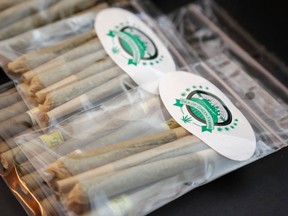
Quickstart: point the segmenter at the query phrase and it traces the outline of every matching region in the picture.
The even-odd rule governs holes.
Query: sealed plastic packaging
[[[65,62],[71,61],[100,48],[97,42],[96,35],[93,31],[93,27],[96,14],[103,9],[108,7],[115,2],[77,0],[72,3],[69,1],[36,1],[32,0],[23,2],[15,1],[15,5],[6,3],[5,9],[1,14],[2,17],[1,22],[1,66],[15,82],[19,93],[28,107],[29,112],[23,112],[21,116],[14,117],[15,121],[7,125],[8,128],[5,133],[4,140],[14,136],[18,133],[29,127],[30,128],[37,127],[42,121],[37,121],[35,116],[41,116],[40,111],[35,105],[34,100],[28,93],[26,88],[35,74],[38,74],[34,70],[38,66],[57,57],[66,52],[91,40],[88,44],[92,48],[87,51],[87,44],[82,52],[75,51],[62,58],[58,58],[54,63],[46,68],[60,66],[64,66]],[[101,68],[97,70],[104,70],[112,67],[112,63],[108,62]],[[95,61],[105,57],[105,55],[100,53],[95,55]],[[38,73],[43,72],[44,68],[38,68]],[[12,65],[10,70],[7,69],[10,64]],[[77,63],[72,66],[76,69]],[[92,61],[90,57],[86,62]],[[22,75],[25,71],[31,71],[29,72]],[[83,77],[88,76],[87,73]],[[15,124],[20,126],[16,127]],[[116,74],[120,72],[116,71]],[[105,79],[113,77],[111,76]]]
[[[232,18],[227,15],[214,1],[205,1],[198,4],[191,4],[172,14],[170,18],[172,19],[176,27],[181,34],[190,44],[190,53],[198,52],[198,57],[203,61],[195,68],[199,68],[201,74],[202,68],[211,68],[210,72],[209,79],[214,79],[226,86],[238,99],[243,105],[250,108],[252,113],[254,112],[261,124],[265,125],[267,132],[276,134],[283,143],[287,143],[287,116],[288,90],[284,80],[277,79],[277,73],[281,73],[285,77],[286,72],[280,61],[267,52],[260,51],[261,46],[254,42],[244,30],[234,23]],[[227,31],[227,33],[221,29],[220,24]],[[257,51],[261,57],[255,58]]]
[[[287,104],[279,96],[273,95],[273,101],[271,94],[266,92],[266,84],[254,81],[239,64],[231,60],[226,65],[230,66],[225,72],[230,74],[235,72],[249,84],[253,86],[260,92],[267,96],[260,98],[263,106],[272,102],[277,103],[278,112],[281,109],[281,118],[266,119],[272,115],[263,115],[263,111],[273,111],[264,106],[260,109],[256,107],[254,101],[248,102],[246,94],[241,93],[246,91],[246,86],[233,85],[231,89],[230,82],[235,84],[234,76],[225,78],[225,83],[217,73],[217,68],[211,66],[209,57],[207,62],[203,61],[192,65],[185,70],[206,78],[218,87],[244,115],[252,127],[255,134],[256,144],[255,152],[250,159],[242,161],[231,160],[219,154],[195,136],[191,135],[188,131],[178,125],[173,123],[177,128],[159,133],[155,127],[148,136],[138,130],[134,134],[134,122],[126,112],[125,116],[129,116],[128,131],[124,125],[116,123],[118,129],[114,128],[104,137],[100,133],[85,139],[81,139],[81,143],[86,143],[90,138],[96,141],[86,146],[76,146],[72,144],[71,153],[63,151],[60,147],[51,148],[43,154],[39,154],[45,145],[39,141],[28,142],[34,134],[18,137],[17,142],[29,161],[19,165],[19,169],[26,175],[34,169],[37,173],[24,178],[29,186],[34,189],[44,181],[50,186],[50,193],[55,195],[60,201],[63,208],[71,214],[98,215],[145,215],[198,186],[202,185],[238,168],[276,151],[287,145]],[[136,112],[135,103],[153,103],[144,97],[147,93],[141,87],[129,91],[120,97],[129,98],[128,105],[134,107],[131,112]],[[158,97],[157,105],[166,117],[161,120],[150,113],[149,121],[146,116],[141,121],[151,122],[155,118],[154,126],[171,118]],[[111,107],[103,105],[108,113],[117,113],[117,118],[122,116],[118,106],[118,100],[113,99],[107,102]],[[238,127],[238,119],[229,122],[229,127],[225,126],[219,132],[233,130]],[[97,119],[105,126],[100,130],[105,130],[106,122],[106,116],[101,108],[96,110],[105,120],[100,117]],[[191,118],[184,116],[183,122],[189,123]],[[75,142],[68,141],[63,143],[63,149],[67,150],[66,144]],[[203,89],[200,94],[204,95],[204,86],[194,86],[199,89]],[[148,130],[143,122],[139,126],[144,130]],[[120,132],[124,139],[116,140]],[[210,99],[209,104],[217,104],[214,100]],[[222,118],[227,118],[224,109]],[[214,59],[221,59],[222,53]],[[181,83],[179,77],[174,80]],[[112,106],[115,111],[108,111]],[[190,87],[194,89],[193,80]],[[191,89],[185,89],[188,93],[182,95],[188,94]],[[121,109],[126,106],[120,103]],[[165,137],[168,133],[171,138]],[[160,111],[153,108],[154,112]],[[154,146],[147,147],[146,144]],[[125,99],[121,99],[123,104]],[[112,119],[108,117],[108,122]]]
[[[30,30],[18,36],[0,42],[1,52],[2,66],[8,74],[17,83],[17,87],[24,99],[30,109],[33,109],[35,121],[43,127],[50,125],[63,119],[79,110],[96,103],[100,100],[121,91],[120,84],[125,73],[108,57],[100,42],[94,27],[95,17],[98,12],[108,7],[107,3],[100,1],[98,3],[91,6],[87,3],[87,10],[75,14],[71,17],[39,28]],[[165,36],[151,19],[146,15],[141,15],[144,21],[150,28],[154,29],[163,42],[163,46],[167,46],[178,67],[182,67],[187,64],[185,60],[189,54],[182,55],[186,51],[180,44],[176,46],[171,43],[172,39]],[[128,4],[123,4],[122,7],[126,7],[137,13],[137,8]],[[125,77],[127,85],[134,86],[134,82]],[[95,95],[96,90],[98,92],[110,92],[110,94],[105,95]],[[86,1],[90,3],[94,1]]]
[[[108,7],[107,3],[100,1],[93,7],[87,6],[87,10],[82,10],[78,13],[73,13],[66,18],[58,21],[53,19],[49,24],[41,21],[32,28],[31,23],[25,28],[15,31],[15,36],[1,41],[1,66],[15,82],[18,91],[28,107],[28,111],[23,114],[20,120],[14,116],[13,121],[22,121],[18,124],[8,124],[7,136],[3,136],[5,148],[1,153],[1,167],[4,174],[3,177],[29,214],[37,214],[60,215],[64,214],[64,210],[56,199],[52,190],[42,180],[49,181],[43,175],[39,175],[38,171],[59,158],[78,148],[83,148],[94,140],[103,136],[102,145],[106,145],[117,141],[121,141],[151,133],[164,131],[175,125],[173,120],[166,122],[159,107],[159,100],[150,95],[146,103],[141,95],[145,93],[134,94],[144,100],[133,106],[133,112],[131,110],[133,94],[126,93],[130,89],[134,89],[138,85],[108,57],[99,40],[94,29],[95,18],[98,12]],[[171,61],[165,66],[171,70],[175,70],[175,66],[180,67],[187,65],[183,54],[189,56],[180,42],[176,47],[171,41],[171,36],[167,37],[158,29],[156,24],[145,12],[130,4],[122,4],[121,6],[135,13],[139,13],[142,20],[147,25],[146,29],[151,32],[150,28],[157,32],[155,38],[162,43],[160,51],[156,49],[157,59],[147,56],[152,59],[151,64],[160,64],[160,61]],[[117,107],[121,110],[119,104],[125,104],[129,107],[127,112],[132,113],[131,120],[127,116],[126,112],[122,113],[124,119],[117,119],[105,109],[95,113],[91,111],[77,115],[71,119],[69,117],[84,110],[89,110],[106,100],[122,93],[125,97],[129,96],[131,102],[127,104],[127,99],[119,96]],[[169,139],[174,139],[177,134],[173,133],[160,135]],[[29,130],[37,128],[38,124],[43,128],[35,133],[29,133]],[[47,125],[51,126],[57,123],[61,123],[54,128],[44,129]],[[156,76],[161,75],[162,71],[154,69]],[[122,157],[129,155],[130,151],[123,151]],[[139,109],[139,113],[134,118],[135,107]],[[40,13],[35,16],[51,12],[50,9]],[[23,132],[23,137],[15,139],[13,138]],[[147,149],[152,148],[148,144],[140,149]],[[8,34],[14,25],[3,32]],[[186,132],[180,131],[178,136],[183,136]],[[74,3],[70,7],[67,3],[62,6],[72,8]],[[123,125],[126,132],[118,129]],[[15,125],[19,126],[18,132],[14,130]],[[16,146],[24,140],[26,144]],[[126,144],[128,149],[134,142]],[[113,157],[122,155],[115,152]],[[103,126],[107,120],[107,129]],[[76,139],[79,131],[80,140]],[[61,144],[70,143],[69,147]],[[32,154],[26,155],[27,150]],[[168,54],[164,56],[159,56],[164,53]],[[106,135],[111,133],[112,138]],[[150,112],[158,110],[155,114]],[[148,47],[154,52],[153,47]],[[24,125],[28,130],[23,130]],[[172,37],[177,38],[176,33]],[[93,128],[97,124],[99,128]],[[110,115],[112,120],[107,119]],[[59,12],[58,8],[55,15]]]
[[[213,83],[224,92],[249,121],[255,134],[256,142],[256,150],[250,159],[242,161],[235,161],[222,156],[184,128],[179,126],[166,109],[159,97],[150,94],[140,88],[133,89],[124,94],[105,102],[101,106],[90,111],[77,115],[73,118],[49,130],[45,136],[47,137],[59,130],[66,140],[52,144],[48,140],[41,138],[38,133],[27,134],[16,139],[19,147],[27,158],[19,162],[18,171],[23,174],[22,179],[30,190],[35,191],[41,200],[46,199],[48,195],[58,197],[51,203],[60,205],[66,211],[76,215],[82,214],[89,215],[145,215],[172,200],[193,189],[242,166],[252,162],[277,150],[285,145],[277,133],[267,133],[266,127],[259,122],[258,118],[250,108],[241,104],[229,89],[213,78]],[[198,65],[194,72],[210,78],[212,70]],[[237,126],[238,120],[233,120],[230,130]],[[42,191],[40,196],[38,190]],[[227,127],[223,127],[224,132]]]
[[[196,48],[191,46],[191,66],[181,67],[186,73],[180,72],[164,74],[160,82],[160,88],[168,77],[172,83],[166,83],[160,90],[160,95],[148,93],[149,85],[132,86],[100,103],[94,104],[85,110],[46,129],[31,133],[27,133],[13,140],[19,145],[14,150],[17,154],[11,152],[0,155],[2,166],[12,166],[16,163],[17,170],[11,169],[18,174],[16,182],[30,194],[29,199],[34,201],[34,212],[45,215],[145,215],[193,189],[225,174],[274,152],[287,145],[287,101],[285,101],[285,88],[277,96],[271,87],[261,79],[255,80],[252,75],[263,73],[247,61],[241,64],[224,50],[197,62]],[[135,1],[132,5],[140,11],[147,6],[146,2]],[[212,136],[221,135],[214,142],[224,148],[220,149],[208,140]],[[236,140],[240,146],[243,141],[243,151],[235,150]],[[161,16],[157,18],[157,23],[170,23]],[[247,158],[246,146],[251,142],[252,146]],[[6,180],[13,189],[13,180],[10,184],[11,171]],[[171,110],[177,111],[181,118],[177,118]],[[198,129],[191,132],[187,125]],[[241,154],[246,154],[245,159],[238,159]],[[248,129],[252,140],[247,139]],[[180,54],[180,63],[185,55]],[[166,97],[173,102],[167,104]],[[178,66],[179,58],[175,58]],[[243,86],[238,84],[244,80]],[[278,88],[275,82],[273,87]],[[245,131],[238,130],[242,127]],[[141,14],[144,18],[147,14]],[[232,153],[228,157],[227,152]]]
[[[1,38],[1,66],[5,69],[8,63],[13,60],[26,53],[39,48],[50,45],[64,39],[80,33],[83,31],[87,31],[89,25],[93,25],[96,12],[109,5],[106,3],[98,3],[95,1],[83,1],[80,8],[80,0],[71,4],[66,1],[35,1],[29,0],[20,2],[21,1],[3,1],[1,4],[1,15],[3,19],[1,19],[1,27],[3,23],[3,28],[0,33],[4,33],[7,29],[11,28],[15,34],[15,36],[10,36],[7,39]],[[6,130],[4,140],[17,134],[16,132],[22,132],[24,129],[14,130],[12,128],[16,123],[21,121],[23,125],[22,128],[27,127],[38,126],[33,116],[37,111],[37,109],[31,109],[31,104],[27,100],[11,107],[6,108],[11,110],[15,109],[14,118],[16,122],[5,125],[11,126],[11,130]],[[27,27],[23,33],[19,34],[14,29],[13,25],[18,22],[24,24],[31,25],[31,29]],[[29,112],[18,117],[15,117],[19,113],[21,104],[25,103],[28,107]],[[42,19],[43,23],[39,26],[34,23],[34,16],[37,16]],[[51,13],[54,13],[55,19],[53,18]],[[45,58],[43,52],[41,58]],[[25,17],[26,20],[20,19]],[[4,22],[6,23],[4,28]],[[4,99],[2,103],[5,103]]]
[[[7,152],[17,146],[13,139],[16,136],[39,128],[39,122],[35,116],[41,116],[40,110],[32,104],[30,97],[25,97],[23,88],[27,86],[23,80],[31,78],[31,74],[24,78],[19,76],[19,72],[23,72],[32,69],[34,66],[54,58],[58,55],[72,49],[76,46],[96,37],[96,33],[92,31],[96,14],[101,10],[107,7],[114,2],[107,3],[103,1],[76,1],[71,4],[67,1],[40,1],[29,0],[20,2],[16,1],[2,2],[1,5],[1,33],[1,52],[0,63],[2,68],[7,72],[8,76],[15,81],[16,87],[1,94],[0,120],[1,122],[1,153]],[[75,55],[75,52],[68,56],[73,59],[85,54],[80,52]],[[6,69],[11,62],[13,71],[12,74]],[[63,65],[64,61],[60,61],[57,66]],[[100,68],[97,70],[103,70],[106,68]],[[96,45],[96,50],[100,47]],[[16,60],[16,64],[13,64],[14,60]],[[65,45],[59,46],[58,43]],[[34,50],[40,50],[40,53]],[[44,70],[40,68],[41,73]],[[97,54],[96,57],[101,58]],[[17,16],[14,16],[16,12]],[[55,60],[55,66],[57,65]]]
[[[187,65],[186,61],[190,55],[181,44],[174,45],[172,36],[165,36],[154,21],[142,9],[140,10],[133,4],[117,1],[113,2],[97,1],[82,1],[88,5],[82,4],[81,8],[65,3],[62,8],[76,7],[75,11],[59,20],[52,20],[48,23],[35,29],[30,29],[18,35],[0,42],[0,57],[2,67],[15,82],[18,91],[25,103],[28,107],[28,111],[21,114],[19,118],[14,116],[13,120],[18,122],[7,124],[8,128],[3,136],[3,142],[11,138],[34,128],[51,126],[68,118],[76,113],[93,108],[104,101],[137,86],[135,82],[109,57],[104,49],[94,28],[95,18],[99,12],[113,5],[128,9],[138,15],[140,20],[150,32],[156,32],[155,36],[161,45],[161,50],[156,50],[157,58],[152,63],[159,64],[162,60],[161,51],[164,50],[167,55],[167,61],[171,59],[167,67],[172,70]],[[19,151],[14,149],[17,145],[13,144],[5,145],[5,149],[1,153],[13,154],[17,155]],[[7,163],[3,166],[7,171],[13,164]],[[157,69],[155,74],[161,75],[161,71]],[[177,38],[177,32],[173,37]],[[151,7],[151,12],[155,10]],[[50,6],[47,10],[51,10]]]
[[[2,165],[8,164],[12,160],[18,164],[17,169],[26,185],[30,191],[37,191],[36,196],[38,199],[43,200],[50,196],[56,196],[52,189],[57,189],[58,180],[70,179],[68,185],[64,184],[67,191],[75,182],[73,176],[100,166],[161,145],[165,143],[187,135],[188,133],[185,129],[177,128],[179,126],[169,115],[161,103],[159,97],[152,95],[140,89],[135,89],[112,99],[104,103],[100,106],[84,113],[79,114],[50,129],[46,134],[39,133],[27,134],[19,137],[15,140],[19,145],[19,152],[15,157],[11,158],[9,153],[3,154],[1,156]],[[51,188],[46,188],[48,183]]]

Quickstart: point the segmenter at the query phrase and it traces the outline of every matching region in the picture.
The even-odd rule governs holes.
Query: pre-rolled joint
[[[31,82],[31,85],[29,87],[27,92],[29,96],[34,96],[36,92],[37,92],[44,88],[44,87],[38,77],[34,77]]]

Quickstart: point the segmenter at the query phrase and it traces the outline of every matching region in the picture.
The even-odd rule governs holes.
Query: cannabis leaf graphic
[[[187,114],[186,116],[184,116],[180,119],[185,123],[189,123],[193,120],[192,119],[190,116],[189,118]]]

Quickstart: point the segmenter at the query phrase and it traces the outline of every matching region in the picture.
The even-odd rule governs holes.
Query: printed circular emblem
[[[222,100],[221,100],[216,96],[206,91],[201,90],[192,90],[198,88],[202,90],[203,86],[194,86],[191,88],[186,88],[184,92],[179,96],[182,98],[177,99],[174,105],[180,108],[183,115],[181,119],[184,123],[192,123],[198,126],[200,122],[205,125],[201,127],[203,132],[205,131],[212,132],[216,126],[220,126],[217,131],[222,131],[221,126],[226,126],[231,124],[232,120],[232,114]],[[230,129],[234,129],[237,124],[227,127],[223,128],[228,131]],[[207,91],[210,87],[205,87]],[[186,108],[186,112],[182,109]],[[193,118],[197,121],[192,121]]]
[[[206,109],[210,114],[213,119],[214,124],[217,126],[223,126],[228,125],[230,124],[232,120],[232,116],[230,111],[229,110],[226,106],[219,98],[212,94],[204,91],[200,91],[198,90],[190,93],[187,97],[187,99],[193,101],[197,103]],[[188,111],[194,118],[203,123],[205,123],[205,117],[199,110],[195,108],[190,106],[186,106],[186,107]]]
[[[140,87],[153,94],[159,94],[158,90],[159,78],[166,74],[176,70],[176,65],[169,51],[163,42],[163,38],[160,39],[150,27],[138,17],[134,14],[126,10],[118,8],[110,8],[101,11],[97,16],[95,22],[95,26],[96,32],[103,47],[111,59],[137,83]]]
[[[207,80],[199,76],[183,72],[176,72],[168,74],[161,79],[159,89],[160,95],[166,108],[174,119],[183,127],[194,135],[198,137],[215,150],[221,154],[233,160],[245,160],[251,157],[255,151],[256,145],[255,135],[251,126],[245,117],[219,89]]]
[[[127,37],[131,38],[131,39],[135,44],[140,53],[140,56],[142,60],[152,60],[157,58],[158,56],[158,52],[157,48],[154,43],[145,33],[138,29],[134,27],[125,27],[120,30],[120,32],[125,33]],[[133,50],[133,45],[130,45],[129,42],[124,39],[119,37],[119,41],[122,47],[129,55],[133,56],[135,52],[135,50]]]
[[[123,23],[123,22],[113,28],[109,30],[107,34],[111,39],[112,46],[111,51],[114,55],[122,56],[123,59],[126,59],[127,64],[137,66],[141,64],[144,66],[151,66],[159,64],[163,61],[165,55],[159,56],[157,47],[153,41],[149,36],[144,33],[144,32],[137,28],[132,26],[129,22]]]

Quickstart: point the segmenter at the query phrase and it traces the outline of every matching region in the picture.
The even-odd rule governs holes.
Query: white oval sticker
[[[120,67],[139,85],[150,92],[158,95],[158,79],[169,71],[176,71],[176,66],[174,61],[168,50],[157,36],[145,23],[132,13],[123,9],[117,8],[111,8],[101,11],[98,15],[95,24],[96,32],[104,48],[108,54],[116,63]],[[148,83],[153,83],[152,85]]]
[[[159,91],[164,104],[172,116],[180,125],[199,138],[216,151],[227,158],[234,160],[241,161],[249,159],[255,151],[256,147],[256,140],[254,132],[251,126],[245,117],[221,91],[217,87],[207,80],[199,76],[184,72],[177,72],[168,74],[160,80]]]

